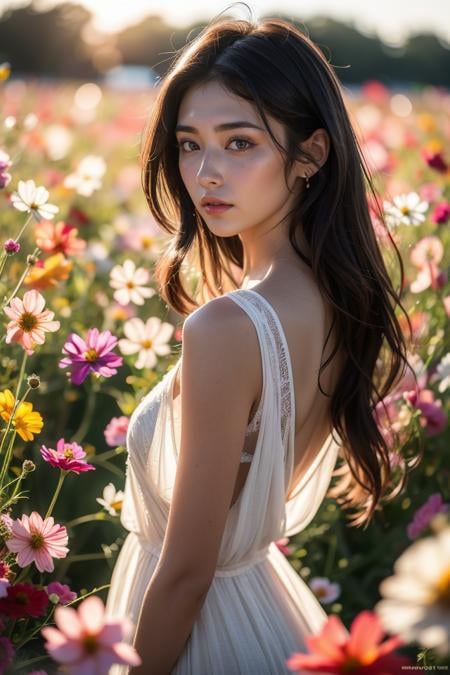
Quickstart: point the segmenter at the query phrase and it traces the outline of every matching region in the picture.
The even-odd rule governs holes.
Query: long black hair
[[[303,190],[290,217],[289,240],[300,258],[310,267],[319,286],[331,304],[339,343],[318,373],[330,362],[341,344],[347,360],[330,402],[332,424],[342,441],[340,479],[329,493],[346,509],[357,509],[349,521],[354,525],[368,524],[382,498],[391,499],[402,489],[406,479],[406,463],[401,461],[392,468],[389,449],[375,420],[375,407],[392,389],[408,366],[406,341],[394,310],[398,306],[404,311],[411,332],[410,318],[399,300],[405,276],[401,256],[383,218],[383,212],[346,109],[338,79],[320,49],[299,29],[284,19],[266,19],[256,22],[223,18],[209,26],[187,46],[183,48],[161,84],[144,134],[141,155],[143,189],[153,216],[172,237],[154,272],[163,298],[176,312],[186,316],[207,297],[215,297],[238,286],[232,271],[243,268],[243,248],[239,236],[217,237],[211,232],[195,208],[180,175],[175,130],[180,103],[190,87],[211,81],[220,82],[227,90],[255,104],[274,143],[284,152],[286,173],[300,157],[314,163],[314,158],[301,149],[301,143],[320,127],[328,131],[331,146],[326,162],[314,173],[309,190]],[[367,190],[393,247],[400,272],[399,291],[395,290],[381,253],[370,214]],[[184,278],[184,261],[193,261],[201,271],[201,279],[193,298]],[[286,149],[280,146],[268,125],[266,114],[282,122],[287,133]],[[312,257],[306,256],[297,244],[295,234],[300,222]]]

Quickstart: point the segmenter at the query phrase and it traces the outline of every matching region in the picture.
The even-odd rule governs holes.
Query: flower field
[[[182,319],[163,303],[153,276],[154,263],[169,242],[148,211],[141,186],[139,155],[141,139],[155,91],[122,91],[92,83],[20,80],[4,64],[0,69],[0,291],[2,320],[0,337],[0,673],[107,673],[113,663],[138,664],[139,657],[127,639],[129,622],[113,622],[103,611],[113,566],[126,532],[119,521],[125,478],[127,425],[135,406],[176,361],[180,351]],[[298,536],[276,542],[331,616],[320,635],[309,639],[309,654],[294,653],[287,665],[294,672],[404,673],[406,668],[450,665],[450,435],[449,427],[450,353],[449,319],[450,313],[450,92],[433,88],[399,94],[376,82],[367,82],[357,93],[344,90],[354,125],[383,204],[388,227],[402,254],[405,270],[403,300],[413,326],[409,361],[417,377],[417,388],[410,371],[373,413],[390,446],[393,465],[403,465],[419,445],[424,448],[422,462],[410,468],[408,482],[395,499],[384,506],[366,529],[350,528],[337,504],[327,497],[314,521]],[[383,225],[373,213],[373,226],[396,284],[399,277]],[[186,276],[195,283],[195,269]]]

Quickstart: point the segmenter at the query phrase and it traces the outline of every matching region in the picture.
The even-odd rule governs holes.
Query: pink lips
[[[231,208],[232,208],[232,205],[222,203],[219,203],[215,204],[208,204],[204,205],[204,208],[206,212],[212,215],[215,214],[220,214],[226,211]]]

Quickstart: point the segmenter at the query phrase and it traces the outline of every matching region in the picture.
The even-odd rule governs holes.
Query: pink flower
[[[1,636],[0,639],[0,673],[3,674],[12,660],[14,656],[15,652],[12,642],[6,637]]]
[[[0,560],[0,598],[6,597],[8,594],[7,590],[10,585],[9,576],[10,578],[10,566],[4,560]]]
[[[134,648],[122,641],[125,632],[130,630],[131,622],[126,619],[105,621],[105,610],[102,600],[96,596],[90,596],[80,603],[78,610],[68,607],[56,607],[55,612],[55,622],[58,628],[50,627],[44,627],[41,632],[46,641],[45,647],[51,656],[58,662],[69,665],[71,675],[86,675],[90,673],[97,675],[107,675],[112,664],[140,665],[142,661]]]
[[[293,553],[294,549],[294,547],[288,545],[289,541],[289,538],[285,537],[275,541],[275,543],[279,550],[286,556],[287,556]]]
[[[77,593],[71,591],[69,586],[55,581],[47,585],[46,590],[49,597],[52,602],[54,601],[54,597],[52,600],[52,595],[57,597],[57,602],[64,605],[72,601],[77,597]]]
[[[422,389],[419,393],[415,391],[406,392],[404,396],[415,408],[420,410],[422,414],[419,419],[421,426],[425,428],[426,434],[430,437],[435,436],[442,432],[447,427],[447,414],[442,408],[442,401],[434,399],[434,394],[432,390],[426,389]]]
[[[16,519],[12,525],[12,537],[6,540],[6,545],[11,552],[18,553],[17,564],[21,567],[25,567],[34,561],[37,568],[40,572],[46,571],[51,573],[54,569],[54,564],[52,558],[64,558],[69,550],[66,546],[69,538],[65,527],[54,523],[53,517],[48,517],[44,521],[37,512],[32,512],[30,516],[23,514],[22,519]]]
[[[413,519],[407,527],[407,533],[409,538],[413,540],[417,538],[428,526],[433,517],[438,513],[447,512],[449,508],[449,504],[443,502],[442,496],[438,493],[433,493],[427,500],[414,514]]]
[[[450,218],[450,204],[447,200],[436,205],[432,214],[431,217],[432,222],[439,224],[443,224],[448,222]]]
[[[430,287],[434,289],[439,288],[439,283],[438,279],[441,271],[438,265],[442,259],[444,252],[444,248],[440,239],[435,236],[431,235],[422,238],[412,249],[410,255],[411,262],[419,269],[418,274],[415,280],[411,284],[410,288],[411,292],[416,293],[420,292]]]
[[[388,675],[401,675],[403,665],[411,665],[410,657],[404,657],[391,652],[403,643],[397,635],[382,642],[383,632],[380,620],[375,612],[367,611],[361,611],[351,624],[350,634],[339,618],[334,615],[329,616],[320,633],[305,637],[307,646],[313,652],[309,654],[295,653],[285,662],[288,668],[299,673],[307,672],[332,673],[336,675],[344,675],[353,671],[359,675]]]
[[[43,459],[49,463],[54,467],[66,471],[71,471],[77,474],[91,470],[95,470],[95,467],[84,460],[86,454],[81,447],[76,442],[70,443],[66,443],[63,437],[57,443],[57,449],[48,448],[42,444],[40,451]]]
[[[76,334],[72,333],[64,345],[63,351],[67,356],[59,361],[59,368],[71,367],[71,382],[74,384],[82,384],[91,371],[97,377],[103,376],[108,378],[117,373],[116,367],[121,366],[123,362],[123,358],[112,352],[118,341],[117,337],[113,336],[109,330],[101,332],[96,328],[89,328],[86,341]]]
[[[126,416],[122,416],[118,417],[113,417],[104,430],[105,440],[109,446],[114,447],[121,445],[125,445],[127,431],[129,424],[129,418]]]
[[[6,343],[17,342],[22,346],[28,355],[33,355],[35,344],[43,344],[45,341],[45,332],[54,332],[60,328],[60,322],[52,320],[54,316],[54,312],[47,310],[44,311],[45,299],[37,290],[33,289],[25,293],[22,300],[16,297],[11,300],[10,305],[4,308],[4,311],[11,320],[7,325]]]

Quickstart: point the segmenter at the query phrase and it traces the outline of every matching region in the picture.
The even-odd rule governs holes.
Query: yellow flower
[[[11,72],[10,64],[6,62],[2,62],[4,63],[0,63],[0,81],[6,81],[8,78]]]
[[[34,434],[39,434],[43,427],[43,420],[39,412],[33,410],[33,404],[25,401],[20,403],[15,413],[12,423],[15,430],[24,441],[34,440]],[[3,420],[9,422],[15,403],[15,398],[12,392],[8,388],[4,392],[0,392],[0,414]]]
[[[429,133],[434,133],[437,128],[436,122],[434,118],[430,113],[426,113],[419,114],[417,119],[419,128],[423,131]]]
[[[42,266],[35,265],[30,270],[24,280],[25,284],[35,289],[40,289],[57,286],[59,282],[68,278],[73,266],[72,262],[66,259],[63,253],[59,252],[47,258]]]

